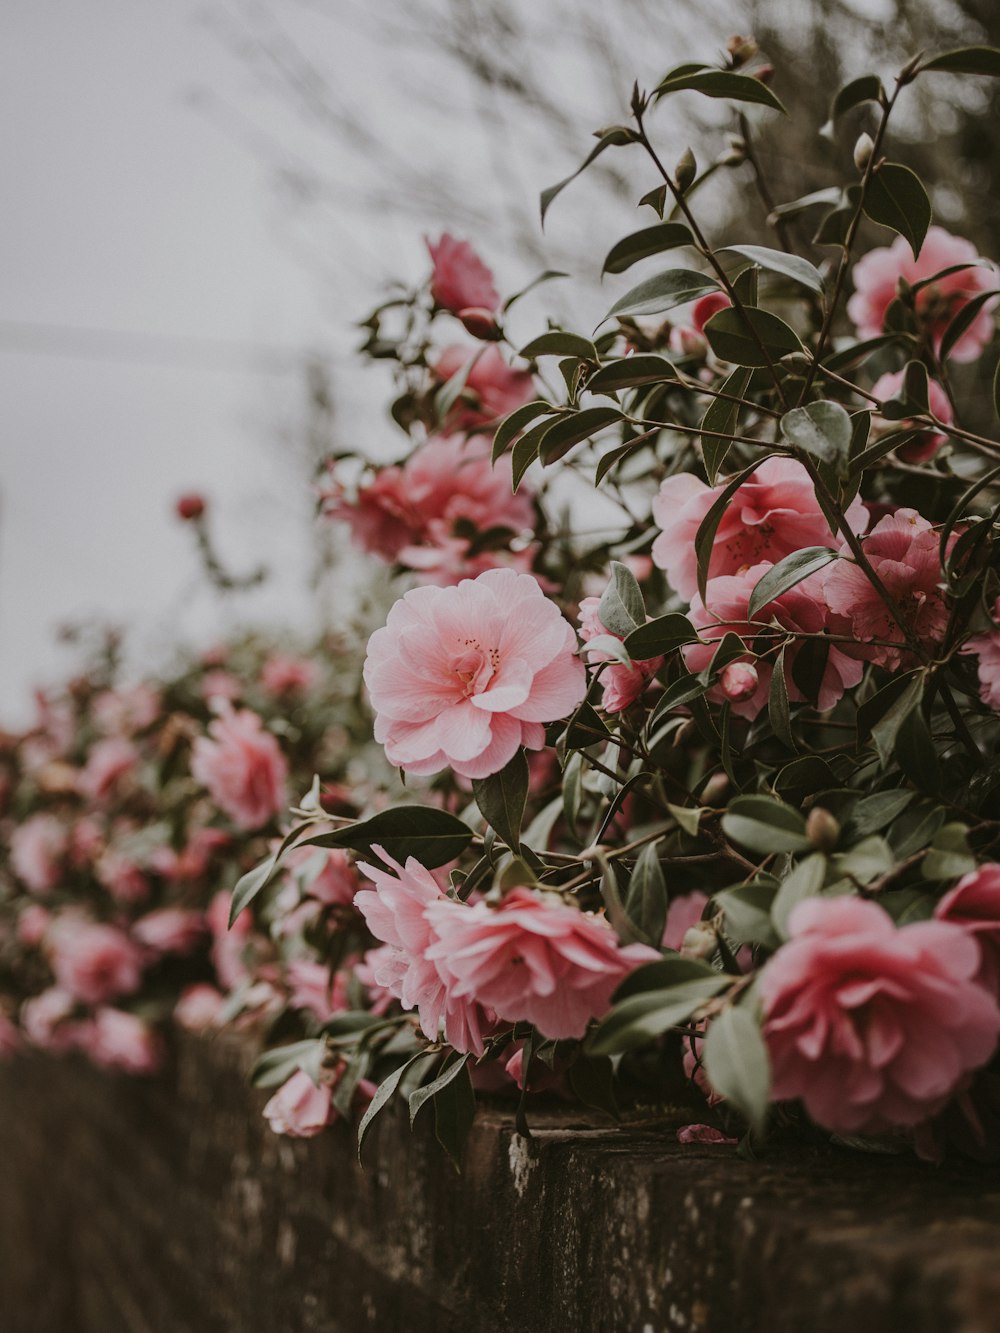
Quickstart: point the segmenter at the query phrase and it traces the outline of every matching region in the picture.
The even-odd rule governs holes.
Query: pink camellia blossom
[[[669,904],[662,940],[663,947],[681,952],[687,932],[701,921],[708,897],[705,893],[695,890],[681,896],[672,898]]]
[[[839,539],[832,533],[816,499],[813,484],[805,468],[796,460],[780,457],[767,458],[736,491],[718,526],[709,566],[709,578],[732,573],[765,560],[774,563],[799,549],[820,545],[836,548]],[[679,473],[664,480],[653,503],[653,518],[662,530],[652,546],[653,561],[664,570],[671,585],[682,597],[691,598],[697,590],[697,561],[694,542],[700,524],[725,487],[725,482],[711,488],[690,473]],[[855,534],[865,531],[868,517],[864,504],[856,498],[846,510],[846,518]]]
[[[43,812],[31,816],[14,830],[10,840],[11,864],[16,875],[34,893],[49,893],[58,884],[63,871],[63,861],[68,849],[69,832],[57,816]]]
[[[532,1022],[547,1038],[582,1038],[590,1021],[608,1011],[611,995],[626,975],[640,964],[660,958],[659,952],[639,943],[622,947],[607,920],[558,902],[550,902],[527,888],[514,888],[496,909],[482,902],[466,907],[446,899],[427,907],[426,915],[438,939],[425,952],[448,980],[450,995],[492,1008],[502,1020]]]
[[[352,500],[334,472],[320,494],[326,515],[347,522],[358,544],[381,557],[419,571],[438,582],[456,581],[456,576],[470,576],[511,559],[505,548],[484,549],[471,555],[474,533],[503,529],[523,537],[533,529],[534,511],[530,490],[523,486],[514,494],[510,455],[505,455],[492,465],[488,440],[456,437],[433,437],[417,448],[401,465],[380,468],[373,480],[361,486]]]
[[[129,740],[119,736],[111,736],[97,742],[92,746],[86,764],[78,776],[78,789],[83,798],[102,805],[126,777],[132,774],[138,762],[139,756],[137,749]]]
[[[16,929],[16,934],[19,941],[29,948],[36,948],[41,945],[45,938],[49,926],[52,920],[52,914],[45,908],[38,904],[27,904],[18,915]]]
[[[380,1015],[385,1013],[396,997],[392,991],[377,981],[375,975],[377,969],[382,974],[395,975],[396,953],[392,945],[380,945],[376,948],[369,949],[354,967],[354,975],[366,989],[369,1006],[372,1012]]]
[[[843,627],[832,618],[822,596],[822,586],[814,574],[764,606],[755,616],[756,626],[748,621],[748,602],[755,587],[771,565],[763,562],[734,574],[710,578],[706,591],[706,605],[696,593],[688,616],[702,642],[685,646],[682,651],[688,671],[699,672],[708,666],[722,639],[731,631],[750,644],[761,634],[760,624],[773,621],[788,631],[816,635],[833,628],[839,632]],[[839,644],[830,643],[815,705],[822,712],[834,706],[846,689],[858,684],[863,673],[863,663],[841,651]],[[714,685],[707,697],[719,703],[729,698],[734,713],[752,720],[766,704],[774,665],[771,659],[759,658],[751,663],[759,681],[754,692],[737,700],[726,694],[724,684]],[[784,660],[789,701],[802,702],[806,698],[792,676],[792,666],[805,640],[788,643]]]
[[[200,879],[205,875],[216,852],[230,844],[232,838],[225,831],[208,827],[193,830],[185,847],[179,853],[171,846],[161,846],[152,849],[149,854],[149,865],[158,874],[171,882],[184,883]]]
[[[76,1002],[73,996],[60,987],[53,986],[24,1002],[20,1012],[21,1026],[29,1042],[40,1049],[60,1053],[75,1049],[86,1040],[89,1032],[89,1023],[73,1018],[76,1008]]]
[[[476,360],[469,371],[459,400],[448,414],[445,423],[445,430],[474,433],[484,429],[532,399],[535,394],[534,380],[530,372],[509,367],[496,344],[489,344],[482,351],[463,345],[451,345],[442,351],[432,367],[436,377],[446,382],[465,368],[475,356]]]
[[[141,682],[133,686],[103,691],[93,699],[91,712],[97,725],[103,732],[129,735],[144,731],[156,721],[160,714],[162,706],[162,699],[159,690],[147,683]]]
[[[903,461],[911,463],[925,462],[932,458],[948,437],[944,434],[931,430],[923,430],[915,440],[898,448],[896,452]],[[936,419],[946,424],[952,421],[953,413],[947,393],[936,380],[928,379],[928,400],[931,411]],[[899,396],[903,391],[905,371],[882,374],[872,387],[872,394],[883,403]],[[908,419],[890,421],[876,415],[873,419],[873,427],[878,435],[892,430],[906,430],[915,428],[913,421]]]
[[[895,1127],[916,1125],[940,1111],[967,1074],[983,1065],[994,1052],[1000,1027],[1000,1012],[995,998],[975,980],[981,962],[977,942],[957,926],[941,921],[918,922],[898,928],[877,904],[851,897],[809,898],[794,909],[789,920],[790,940],[776,952],[761,973],[759,986],[765,1014],[764,1035],[770,1054],[773,1074],[772,1094],[777,1101],[800,1098],[816,1124],[839,1133],[877,1132]]]
[[[260,674],[260,684],[265,691],[275,697],[304,693],[311,689],[317,684],[319,677],[319,669],[316,663],[308,658],[279,653],[274,653],[265,661]]]
[[[350,906],[359,887],[357,874],[346,852],[340,848],[324,849],[312,847],[292,848],[285,858],[285,862],[296,874],[302,893],[314,900],[328,906]]]
[[[499,295],[493,283],[493,274],[468,242],[457,240],[448,233],[444,233],[437,242],[424,239],[434,267],[431,282],[431,294],[437,305],[457,315],[471,308],[476,308],[495,313],[499,305]]]
[[[202,679],[201,686],[201,695],[206,702],[213,704],[219,701],[233,703],[243,695],[243,686],[239,678],[229,671],[218,669],[214,669],[206,672]]]
[[[347,999],[347,980],[343,973],[337,973],[332,978],[329,965],[301,958],[288,963],[286,979],[289,989],[289,1006],[294,1009],[311,1011],[319,1021],[324,1022],[349,1007]]]
[[[97,1010],[83,1048],[96,1065],[106,1069],[116,1069],[135,1074],[151,1074],[161,1066],[165,1054],[161,1037],[136,1015],[119,1009],[104,1007]]]
[[[582,700],[586,687],[585,669],[574,652],[576,640],[572,629],[532,577],[505,570],[493,570],[449,588],[424,587],[411,590],[392,607],[385,626],[370,638],[363,674],[375,713],[375,738],[384,745],[390,762],[420,776],[448,767],[465,778],[480,778],[501,770],[522,745],[535,751],[544,745],[544,723],[564,717]]]
[[[89,921],[73,913],[66,913],[55,921],[48,934],[52,967],[57,984],[76,999],[88,1004],[100,1004],[108,1000],[133,993],[141,984],[143,965],[142,952],[123,930],[111,925]]]
[[[847,304],[847,312],[862,339],[876,337],[883,333],[886,312],[898,293],[898,283],[901,278],[911,285],[926,280],[954,265],[968,264],[974,266],[938,279],[919,291],[914,303],[920,323],[930,332],[936,351],[950,321],[973,297],[997,287],[997,269],[981,260],[971,242],[952,235],[939,226],[930,226],[918,259],[914,259],[908,241],[898,235],[890,246],[874,249],[858,260],[853,269],[854,292]],[[992,311],[998,300],[991,297],[953,348],[951,358],[962,363],[976,360],[995,332]]]
[[[938,536],[931,524],[913,509],[902,508],[880,520],[862,544],[872,568],[904,617],[906,629],[931,653],[942,645],[950,614],[944,599]],[[858,654],[892,671],[913,664],[916,655],[907,647],[906,635],[861,567],[846,557],[819,571],[824,594],[829,609],[848,623],[850,633],[859,643]]]
[[[412,857],[402,866],[378,846],[373,848],[379,858],[392,868],[393,874],[376,865],[358,862],[358,867],[376,886],[356,893],[355,904],[364,917],[371,933],[389,948],[371,951],[365,956],[376,985],[399,998],[404,1009],[418,1009],[422,1031],[431,1040],[437,1040],[442,1029],[449,1044],[459,1051],[483,1054],[483,1031],[494,1019],[476,1000],[451,996],[441,970],[428,954],[437,937],[428,915],[430,908],[441,903],[463,912],[469,910],[446,897],[433,874]]]
[[[139,919],[132,928],[132,936],[155,955],[177,954],[182,955],[189,954],[203,941],[208,931],[204,912],[176,907],[165,907],[149,913]]]
[[[332,1103],[332,1089],[326,1081],[317,1086],[305,1071],[297,1070],[266,1103],[263,1113],[273,1132],[291,1137],[313,1137],[336,1119],[336,1112]]]
[[[78,869],[95,865],[105,847],[105,831],[101,823],[93,816],[83,815],[75,821],[70,832],[69,858],[72,865]]]
[[[261,717],[246,709],[237,711],[227,710],[212,722],[208,728],[211,739],[199,736],[194,742],[191,765],[192,777],[207,789],[220,808],[241,828],[254,830],[267,822],[285,809],[288,764],[275,737],[264,729]]]
[[[994,993],[1000,992],[1000,864],[988,861],[963,877],[935,906],[934,915],[936,919],[957,925],[972,935],[980,946],[981,953],[980,982]]]
[[[978,676],[980,687],[980,697],[985,704],[993,710],[1000,711],[1000,627],[969,639],[960,650],[963,655],[976,655],[978,659]],[[996,626],[1000,626],[1000,597],[993,607],[993,619]]]
[[[174,1021],[183,1029],[194,1032],[203,1032],[214,1026],[223,1008],[224,998],[216,988],[206,983],[196,983],[187,987],[182,991],[174,1008],[173,1015]]]
[[[598,650],[587,655],[590,664],[613,662],[600,674],[603,691],[601,703],[604,709],[611,714],[621,712],[637,700],[664,663],[663,656],[634,661],[631,668],[614,661],[610,654]],[[599,616],[600,598],[587,596],[580,603],[581,638],[586,642],[595,637],[609,633]]]
[[[117,903],[136,903],[144,900],[150,895],[150,881],[137,861],[132,857],[114,848],[107,848],[99,857],[94,868],[96,877]]]

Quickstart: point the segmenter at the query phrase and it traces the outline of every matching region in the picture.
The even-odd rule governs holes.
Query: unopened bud
[[[474,337],[483,341],[498,341],[502,335],[493,313],[487,308],[469,307],[458,311],[458,318],[468,333]]]
[[[720,677],[720,687],[727,700],[734,703],[742,702],[752,697],[758,688],[759,681],[758,672],[752,663],[744,662],[732,662],[723,668]]]
[[[734,35],[729,38],[725,48],[731,60],[733,68],[738,68],[745,64],[757,54],[759,49],[757,42],[752,36]]]
[[[697,162],[691,149],[687,148],[679,160],[675,168],[674,179],[676,185],[681,192],[685,192],[691,185],[697,176]]]
[[[175,507],[176,514],[182,521],[196,521],[202,517],[206,508],[206,502],[203,496],[197,493],[186,493],[178,498]]]
[[[708,780],[702,789],[700,799],[703,805],[710,806],[717,806],[726,795],[730,786],[730,781],[727,775],[721,771],[713,774]]]
[[[816,806],[810,812],[806,822],[806,836],[812,845],[820,851],[830,852],[835,848],[841,833],[841,827],[838,821],[829,811],[822,807]]]
[[[864,131],[858,138],[854,147],[853,156],[854,164],[859,172],[864,172],[870,162],[874,149],[874,142],[870,134]]]
[[[700,923],[688,929],[684,936],[680,952],[689,957],[704,960],[709,958],[716,952],[718,945],[716,933],[710,923]]]

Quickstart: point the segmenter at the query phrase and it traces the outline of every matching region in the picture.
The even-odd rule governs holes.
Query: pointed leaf
[[[705,1073],[714,1090],[739,1109],[756,1133],[762,1133],[766,1121],[770,1091],[770,1064],[767,1050],[758,1024],[746,1008],[733,1006],[727,1009],[710,1023],[703,1047],[703,1060]]]
[[[473,834],[466,824],[455,816],[436,807],[413,805],[394,807],[380,812],[368,819],[331,832],[303,840],[300,845],[351,849],[369,855],[376,844],[395,859],[402,862],[411,856],[431,870],[460,856],[472,840]]]
[[[727,395],[714,398],[707,409],[701,423],[702,437],[702,453],[709,484],[714,486],[721,468],[732,446],[732,440],[720,438],[714,432],[724,435],[735,435],[737,428],[740,404],[730,399],[745,397],[753,373],[751,368],[738,366],[728,377],[721,386],[720,394]]]
[[[671,361],[664,357],[651,354],[635,354],[605,365],[591,375],[584,386],[587,392],[611,394],[623,389],[645,384],[677,380],[677,369]]]
[[[742,314],[730,306],[719,311],[707,321],[704,327],[705,336],[717,357],[740,366],[759,367],[768,366],[768,359],[777,360],[789,353],[802,351],[802,345],[797,335],[783,320],[765,310],[745,307]]]
[[[538,451],[544,467],[561,458],[573,447],[610,425],[623,419],[620,410],[609,407],[593,407],[561,417],[547,426],[540,440]]]
[[[529,785],[529,768],[523,749],[518,749],[513,758],[498,772],[484,778],[472,780],[474,797],[481,812],[488,823],[513,851],[520,851],[520,829],[526,805]]]
[[[901,164],[884,163],[872,173],[863,203],[864,212],[872,221],[889,228],[904,236],[910,245],[914,258],[918,257],[931,220],[931,206],[923,185],[915,173]]]
[[[624,645],[632,661],[641,661],[667,654],[686,644],[696,642],[698,637],[689,620],[682,613],[667,614],[640,625],[625,636]]]
[[[680,73],[676,71],[666,77],[654,91],[653,96],[657,99],[674,92],[688,90],[698,91],[710,97],[766,106],[786,114],[786,109],[773,92],[758,79],[746,75],[711,69]]]
[[[839,403],[822,400],[789,411],[781,420],[781,431],[786,440],[832,468],[838,476],[846,477],[848,473],[853,429],[849,415]]]
[[[598,613],[602,623],[611,634],[623,638],[645,624],[646,616],[644,601],[638,582],[628,567],[617,561],[611,561],[611,578],[600,600]]]
[[[605,132],[579,168],[566,178],[543,191],[540,197],[541,222],[543,227],[548,210],[555,198],[574,180],[602,153],[608,148],[622,146],[636,142],[635,132],[630,127],[616,126]]]
[[[679,222],[666,222],[643,229],[628,236],[617,243],[608,254],[602,267],[602,274],[623,272],[640,260],[677,247],[693,245],[693,237],[687,225]]]
[[[796,255],[768,248],[752,245],[731,245],[720,248],[716,253],[735,253],[766,270],[779,274],[816,292],[822,294],[824,287],[823,279],[818,269],[808,261]]]
[[[719,289],[719,283],[706,275],[690,269],[671,269],[652,276],[631,289],[612,306],[601,323],[617,315],[627,314],[632,316],[662,313],[691,302]]]
[[[551,412],[552,406],[540,398],[522,406],[503,419],[498,427],[494,436],[492,450],[492,459],[494,463],[506,450],[508,446],[530,422],[539,416]]]
[[[521,348],[518,354],[521,358],[530,359],[548,355],[568,356],[595,362],[599,361],[598,353],[592,341],[583,336],[562,330],[552,330],[537,337]]]
[[[829,563],[838,558],[837,553],[826,547],[810,547],[793,553],[783,558],[770,568],[756,584],[748,604],[748,615],[751,620],[755,619],[759,611],[769,603]]]
[[[953,50],[932,58],[920,66],[917,73],[932,72],[945,72],[977,76],[1000,77],[1000,49],[989,46],[972,46]]]

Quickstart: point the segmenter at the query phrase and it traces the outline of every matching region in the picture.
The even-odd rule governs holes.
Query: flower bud
[[[872,138],[867,132],[863,132],[856,141],[853,152],[854,164],[859,172],[864,172],[874,151],[874,142]]]
[[[821,851],[830,852],[834,849],[840,837],[841,827],[838,821],[829,811],[822,807],[816,806],[810,812],[806,822],[806,836],[812,845]]]
[[[752,697],[758,687],[759,681],[758,672],[752,663],[736,661],[728,664],[723,669],[720,676],[720,687],[727,700],[734,703],[742,702]]]
[[[697,176],[697,162],[691,149],[687,148],[679,160],[675,168],[674,179],[676,185],[681,192],[685,192],[691,185]]]
[[[753,36],[747,35],[732,35],[727,42],[726,50],[731,60],[734,69],[744,65],[758,53],[759,47]]]
[[[180,496],[176,502],[175,511],[178,517],[184,521],[196,521],[202,517],[206,508],[206,502],[203,496],[198,493],[192,492]]]
[[[713,774],[704,785],[700,798],[703,805],[710,806],[715,806],[724,798],[730,787],[730,781],[727,774],[721,771]]]
[[[702,922],[688,929],[684,936],[680,952],[688,957],[704,960],[709,959],[716,951],[718,947],[717,935],[710,922]]]
[[[497,341],[501,336],[501,332],[492,311],[486,308],[476,307],[463,308],[458,313],[458,318],[466,330],[474,337],[484,341]]]

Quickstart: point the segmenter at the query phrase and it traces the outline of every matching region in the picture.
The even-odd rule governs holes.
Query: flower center
[[[483,649],[478,641],[470,638],[463,641],[459,651],[452,661],[452,670],[461,682],[463,697],[483,692],[500,669],[500,651],[496,648]]]

